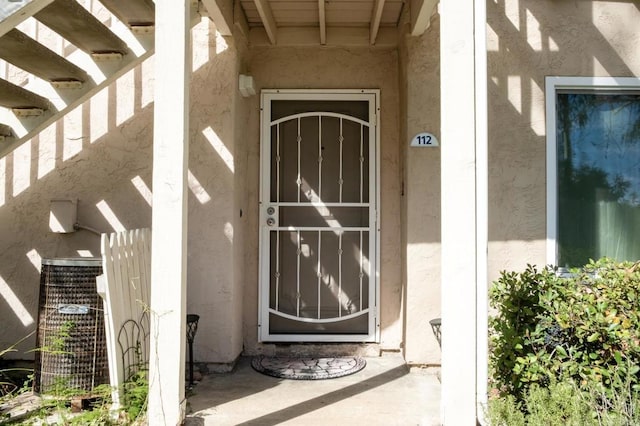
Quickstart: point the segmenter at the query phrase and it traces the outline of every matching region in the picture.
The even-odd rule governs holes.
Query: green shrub
[[[146,413],[148,398],[148,389],[149,385],[148,380],[148,371],[145,369],[141,369],[133,374],[124,384],[124,390],[123,409],[127,416],[131,421],[135,420]]]
[[[595,390],[583,390],[571,381],[567,381],[543,387],[535,384],[530,387],[521,400],[517,400],[513,395],[507,395],[490,399],[485,418],[490,426],[540,426],[555,425],[578,426],[635,426],[640,424],[640,395],[637,391],[633,391],[629,388],[612,391],[612,396],[607,396]]]
[[[571,272],[571,276],[561,277],[551,267],[540,270],[530,265],[523,273],[503,272],[490,290],[490,305],[498,312],[490,319],[491,337],[490,364],[493,386],[503,395],[511,394],[521,402],[533,384],[545,387],[553,383],[572,381],[581,389],[597,390],[607,397],[627,387],[634,391],[640,389],[640,263],[617,263],[608,259],[603,259]]]

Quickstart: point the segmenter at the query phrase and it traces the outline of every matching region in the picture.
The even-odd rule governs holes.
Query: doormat
[[[257,356],[252,359],[252,367],[257,371],[263,374],[279,378],[298,380],[321,380],[341,377],[353,374],[363,369],[366,365],[366,361],[360,357],[332,357],[328,358],[296,357],[277,357]]]

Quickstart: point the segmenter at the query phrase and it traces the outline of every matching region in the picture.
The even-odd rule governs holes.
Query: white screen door
[[[262,91],[262,104],[260,226],[260,302],[259,335],[261,341],[298,341],[355,342],[376,341],[378,337],[377,238],[378,163],[377,146],[378,90],[333,92],[309,91]]]

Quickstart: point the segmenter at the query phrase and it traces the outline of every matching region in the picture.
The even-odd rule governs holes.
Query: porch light
[[[239,91],[243,97],[248,97],[252,96],[256,94],[255,85],[253,77],[249,75],[239,74]]]
[[[77,206],[78,202],[77,199],[55,199],[50,201],[49,228],[51,232],[58,233],[70,233],[75,232],[74,225],[77,221]]]

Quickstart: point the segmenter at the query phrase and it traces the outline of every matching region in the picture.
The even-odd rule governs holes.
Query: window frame
[[[559,90],[564,91],[586,91],[596,93],[600,91],[613,92],[636,91],[640,91],[640,78],[636,77],[584,77],[546,76],[545,81],[546,144],[546,260],[548,265],[557,265],[558,248],[557,244],[558,226],[558,215],[557,172],[558,168],[557,161],[556,96]]]

